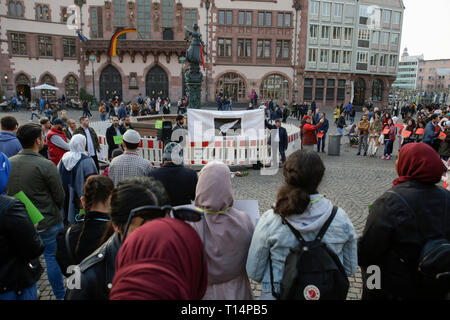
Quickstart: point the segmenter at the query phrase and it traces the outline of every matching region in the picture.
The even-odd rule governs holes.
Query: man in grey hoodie
[[[3,152],[8,158],[13,156],[17,154],[18,152],[22,150],[22,146],[16,136],[16,134],[18,127],[18,123],[16,119],[11,116],[5,116],[0,119],[1,124],[0,141],[0,152]]]

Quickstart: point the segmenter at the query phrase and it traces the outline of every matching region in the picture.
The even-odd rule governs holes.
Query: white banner
[[[256,110],[240,111],[217,111],[193,109],[187,109],[188,137],[189,142],[199,142],[214,141],[215,137],[238,137],[245,137],[250,140],[264,139],[264,110],[260,109]]]

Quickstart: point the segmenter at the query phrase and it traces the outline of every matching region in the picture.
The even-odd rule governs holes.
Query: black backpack
[[[282,278],[280,284],[280,294],[275,293],[273,282],[273,274],[272,263],[269,250],[270,270],[272,292],[273,296],[280,300],[345,300],[349,289],[349,281],[343,266],[338,257],[326,244],[321,241],[328,228],[335,216],[338,208],[335,205],[330,216],[322,227],[317,236],[313,241],[305,241],[298,230],[297,230],[283,217],[283,224],[286,224],[299,241],[298,247],[291,249],[285,261],[285,266]]]

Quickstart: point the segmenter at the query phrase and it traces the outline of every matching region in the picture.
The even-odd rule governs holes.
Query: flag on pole
[[[89,41],[88,40],[81,32],[82,31],[78,30],[76,32],[80,41],[85,42]]]

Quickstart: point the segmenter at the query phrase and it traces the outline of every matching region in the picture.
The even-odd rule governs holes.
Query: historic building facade
[[[19,93],[31,97],[34,86],[45,83],[59,87],[59,92],[45,92],[50,95],[71,97],[77,95],[82,87],[90,94],[95,90],[96,99],[106,99],[118,95],[126,101],[136,99],[139,93],[155,97],[160,96],[178,100],[184,93],[183,73],[188,65],[182,63],[189,44],[185,40],[185,28],[198,22],[208,54],[205,58],[203,101],[214,101],[219,91],[231,97],[234,102],[248,102],[253,88],[261,100],[273,99],[279,102],[304,101],[331,106],[354,98],[357,104],[371,99],[379,103],[387,103],[388,89],[395,78],[404,6],[400,0],[357,0],[322,1],[300,0],[75,0],[46,1],[2,0],[0,4],[0,68],[2,87],[8,96]],[[138,32],[124,34],[117,43],[117,56],[110,57],[108,53],[109,39],[118,28],[136,28]],[[82,42],[74,29],[82,27],[81,33],[89,40]],[[370,19],[379,15],[379,25],[367,24]]]

